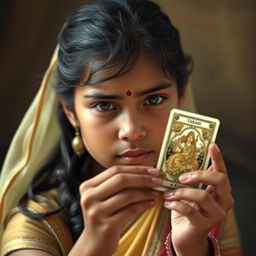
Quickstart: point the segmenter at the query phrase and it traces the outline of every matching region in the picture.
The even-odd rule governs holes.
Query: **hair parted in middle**
[[[73,105],[70,99],[74,86],[99,83],[120,76],[132,69],[142,50],[147,51],[154,56],[161,66],[165,74],[176,80],[179,89],[183,88],[187,81],[188,77],[191,72],[191,58],[183,53],[178,30],[173,26],[168,16],[162,12],[159,6],[153,2],[145,0],[100,0],[85,5],[80,8],[70,17],[59,38],[58,73],[59,81],[56,88],[57,92],[62,96],[71,109]],[[117,72],[106,77],[95,77],[98,71],[109,68],[117,65],[120,67]],[[89,73],[85,81],[81,80],[85,70]]]

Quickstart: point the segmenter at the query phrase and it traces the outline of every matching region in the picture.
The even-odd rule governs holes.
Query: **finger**
[[[212,171],[214,171],[213,167],[214,166],[210,165],[207,170]]]
[[[228,178],[224,173],[206,170],[204,171],[194,171],[180,176],[180,181],[181,179],[182,183],[189,184],[194,184],[203,183],[208,185],[210,191],[214,196],[216,200],[224,209],[228,209],[233,205],[234,201],[232,196],[231,195],[231,187]]]
[[[213,186],[212,185],[208,185],[205,190],[213,196],[214,199],[215,197],[215,190]]]
[[[146,201],[138,202],[128,205],[125,207],[121,208],[117,211],[107,215],[105,211],[104,213],[104,209],[101,204],[95,204],[94,207],[90,207],[89,209],[84,212],[85,220],[89,223],[93,223],[99,225],[100,223],[112,227],[116,227],[124,225],[126,223],[134,217],[136,217],[141,213],[155,206],[156,202],[156,200],[148,200]]]
[[[160,193],[156,191],[150,190],[152,189],[134,190],[128,189],[111,197],[106,199],[105,201],[101,203],[101,210],[105,212],[108,216],[115,214],[125,208],[138,203],[142,203],[148,201],[155,201],[159,195]]]
[[[163,181],[159,178],[145,174],[140,175],[136,173],[117,173],[106,180],[95,188],[89,188],[81,187],[80,194],[83,195],[85,205],[89,205],[96,201],[104,201],[106,198],[111,197],[116,194],[125,189],[152,188],[161,186]]]
[[[212,170],[214,171],[221,172],[225,173],[228,178],[227,170],[223,157],[223,156],[219,148],[216,143],[211,143],[210,147],[209,148],[209,152],[211,157],[212,165]],[[227,179],[229,188],[230,192],[232,188],[230,183],[229,179]]]
[[[227,174],[227,171],[222,154],[219,148],[216,143],[211,143],[209,147],[209,153],[211,158],[212,166],[214,171],[222,172],[226,174]]]
[[[219,187],[220,190],[224,192],[227,191],[231,192],[231,186],[228,178],[225,173],[211,171],[209,170],[203,170],[199,171],[194,171],[187,173],[184,174],[179,177],[179,179],[183,184],[187,184],[191,185],[194,184],[203,183],[207,185],[211,185],[215,188]]]
[[[120,223],[124,224],[126,223],[133,218],[138,216],[138,215],[155,206],[156,205],[156,201],[154,200],[150,200],[152,201],[147,201],[136,203],[135,203],[124,208],[123,208],[111,217],[110,219],[112,222],[113,223]]]
[[[159,172],[157,169],[151,167],[145,166],[114,166],[104,171],[93,178],[84,182],[83,185],[84,183],[86,187],[95,187],[102,183],[111,177],[119,173],[125,173],[144,174],[149,174],[153,176],[158,176]]]
[[[209,221],[209,219],[205,216],[201,214],[193,207],[188,204],[181,201],[165,201],[164,204],[165,208],[170,210],[178,212],[179,214],[188,218],[192,225],[198,225],[198,223],[202,223],[201,224],[204,225],[203,223],[205,223]]]
[[[225,211],[224,210],[212,197],[207,191],[198,189],[190,188],[181,188],[183,189],[178,189],[170,191],[164,194],[165,202],[176,201],[182,201],[194,203],[194,204],[199,207],[193,207],[206,217],[212,219],[216,221],[219,221],[223,219],[225,215]],[[190,206],[193,205],[193,204],[189,204]]]

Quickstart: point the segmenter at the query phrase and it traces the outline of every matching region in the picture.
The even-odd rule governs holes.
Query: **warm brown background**
[[[256,15],[256,2],[252,0],[224,0],[220,1],[190,0],[156,0],[171,16],[174,24],[180,29],[183,44],[185,51],[192,55],[195,61],[195,70],[192,77],[192,81],[198,112],[216,117],[221,120],[221,127],[218,138],[218,142],[225,156],[236,202],[236,210],[246,256],[251,255],[256,251],[255,235],[256,225],[255,217],[256,209],[256,182],[255,155],[256,133],[255,129],[256,121],[255,107],[256,91],[255,81],[256,55]],[[2,120],[0,130],[1,145],[0,152],[0,164],[1,164],[13,134],[23,115],[34,95],[56,44],[57,36],[65,19],[72,10],[87,0],[0,0],[0,67],[1,73],[0,96],[0,113]]]

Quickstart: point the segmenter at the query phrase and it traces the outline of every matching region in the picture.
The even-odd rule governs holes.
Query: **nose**
[[[127,113],[122,116],[124,117],[120,119],[120,123],[118,135],[120,140],[132,141],[133,142],[139,140],[140,140],[145,137],[146,133],[145,127],[144,127],[142,118],[138,116]]]

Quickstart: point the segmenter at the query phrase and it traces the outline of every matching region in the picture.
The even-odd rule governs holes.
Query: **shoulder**
[[[52,255],[66,255],[72,246],[72,238],[67,224],[66,223],[66,216],[61,212],[57,214],[54,214],[44,218],[36,219],[31,218],[24,215],[16,208],[10,212],[2,239],[0,255],[6,255],[9,253],[19,249],[35,249],[44,251]],[[38,213],[47,212],[59,207],[56,189],[48,192],[38,195],[35,201],[28,200],[27,206],[31,212]]]

